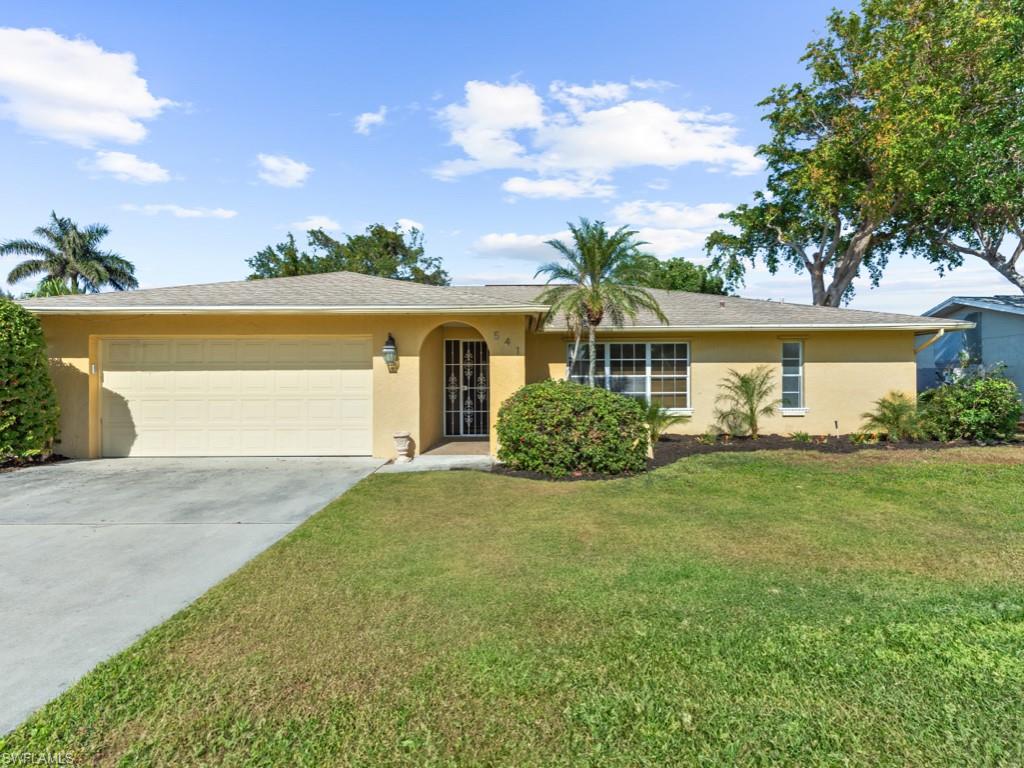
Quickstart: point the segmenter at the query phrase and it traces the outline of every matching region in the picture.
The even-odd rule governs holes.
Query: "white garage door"
[[[369,455],[372,451],[372,356],[370,339],[329,337],[249,338],[105,339],[101,345],[102,387],[101,418],[102,450],[103,456],[202,456]]]

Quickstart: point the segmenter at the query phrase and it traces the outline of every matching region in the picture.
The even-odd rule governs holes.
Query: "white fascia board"
[[[612,333],[617,334],[643,332],[717,332],[740,331],[767,331],[806,332],[826,330],[833,331],[856,330],[890,330],[924,332],[936,331],[942,329],[949,330],[966,330],[975,327],[974,323],[963,321],[941,321],[901,324],[892,323],[820,324],[721,325],[675,326],[669,325],[616,327],[598,327],[598,334]],[[544,333],[553,333],[566,334],[565,329],[553,329],[549,327],[544,329]]]
[[[262,306],[241,305],[235,306],[158,306],[130,305],[118,306],[58,307],[34,306],[26,303],[25,309],[36,314],[70,315],[93,314],[378,314],[383,315],[406,314],[538,314],[545,312],[545,308],[533,306],[383,306]]]

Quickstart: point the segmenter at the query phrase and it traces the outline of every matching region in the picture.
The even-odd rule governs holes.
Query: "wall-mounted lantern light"
[[[386,341],[382,348],[382,357],[390,373],[396,373],[398,364],[398,354],[397,345],[391,333],[389,333]]]

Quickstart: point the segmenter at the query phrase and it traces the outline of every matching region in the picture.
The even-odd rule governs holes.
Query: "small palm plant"
[[[649,431],[651,445],[657,443],[668,428],[687,421],[690,417],[682,414],[671,414],[659,405],[655,403],[647,403],[644,419]]]
[[[902,392],[894,391],[875,401],[875,410],[861,414],[865,421],[862,428],[865,431],[884,433],[887,440],[894,442],[921,439],[924,433],[915,402]]]
[[[722,391],[715,401],[723,406],[715,409],[714,414],[718,424],[725,432],[734,435],[742,435],[749,434],[752,439],[757,439],[759,435],[759,420],[774,414],[780,401],[772,396],[777,386],[773,380],[773,371],[770,366],[762,365],[746,373],[730,369],[719,387]]]

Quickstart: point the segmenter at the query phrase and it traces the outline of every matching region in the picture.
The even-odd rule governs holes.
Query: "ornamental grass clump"
[[[511,469],[536,472],[555,477],[577,474],[618,474],[642,471],[646,466],[649,436],[644,407],[639,401],[611,392],[566,381],[544,381],[524,386],[502,405],[498,415],[497,432],[500,445],[497,458]]]

